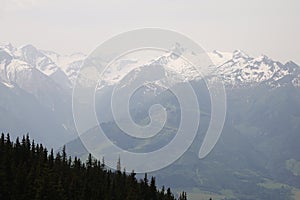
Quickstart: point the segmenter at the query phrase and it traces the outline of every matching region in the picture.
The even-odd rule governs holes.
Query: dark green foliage
[[[137,181],[134,171],[129,175],[119,170],[115,172],[105,169],[104,163],[94,160],[90,154],[86,163],[82,163],[78,158],[68,159],[65,148],[55,156],[52,149],[48,155],[48,150],[41,145],[37,145],[33,142],[31,143],[28,136],[22,138],[21,143],[18,137],[15,143],[11,142],[9,135],[5,137],[2,133],[0,141],[0,200],[16,200],[20,199],[25,200],[49,200],[116,200],[175,200],[174,196],[169,188],[165,194],[164,188],[161,192],[156,187],[155,180],[152,176],[150,184],[148,182],[147,173],[143,180]],[[186,198],[180,196],[179,200],[185,200]]]
[[[187,200],[187,196],[186,192],[182,192],[179,196],[178,200]],[[211,198],[210,200],[212,200]]]

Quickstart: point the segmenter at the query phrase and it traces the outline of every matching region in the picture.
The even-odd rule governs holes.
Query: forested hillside
[[[164,187],[160,190],[156,187],[155,178],[148,179],[146,173],[144,179],[138,180],[133,172],[129,175],[124,172],[118,171],[113,171],[105,167],[104,160],[100,162],[94,159],[90,155],[87,161],[83,162],[77,158],[67,157],[65,149],[61,152],[54,155],[53,150],[48,153],[48,150],[40,144],[36,144],[30,141],[29,136],[23,137],[21,141],[18,137],[15,142],[11,141],[9,134],[5,136],[2,132],[0,144],[0,200],[35,200],[51,200],[116,200],[177,200],[169,188],[165,190]],[[179,195],[178,200],[186,200],[186,192]]]

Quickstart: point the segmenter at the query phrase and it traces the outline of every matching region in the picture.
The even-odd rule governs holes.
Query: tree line
[[[89,156],[86,162],[82,162],[77,156],[73,159],[67,156],[65,148],[60,152],[54,155],[53,149],[49,151],[41,144],[35,144],[34,140],[31,142],[29,136],[24,136],[21,140],[17,137],[15,143],[11,141],[9,134],[5,135],[2,132],[0,142],[0,199],[3,200],[95,200],[176,200],[176,199],[170,188],[166,189],[163,187],[158,190],[154,177],[148,178],[146,173],[142,180],[137,180],[135,172],[128,174],[119,170],[113,171],[105,167],[104,161],[101,162]],[[177,200],[184,200],[188,199],[186,193],[182,191]]]

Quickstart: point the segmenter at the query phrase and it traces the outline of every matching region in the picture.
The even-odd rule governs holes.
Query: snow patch
[[[14,88],[14,85],[10,84],[6,82],[2,82],[2,85],[3,83],[6,87],[10,88]]]

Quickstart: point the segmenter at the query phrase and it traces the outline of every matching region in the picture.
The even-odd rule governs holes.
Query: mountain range
[[[201,110],[201,124],[196,139],[188,151],[172,165],[153,174],[160,180],[161,184],[172,186],[180,191],[183,189],[189,192],[191,199],[201,199],[208,194],[216,199],[297,199],[294,195],[299,195],[300,181],[300,67],[294,62],[281,63],[264,55],[254,58],[239,50],[232,52],[213,51],[207,53],[212,62],[209,69],[221,79],[225,86],[227,98],[227,116],[221,137],[215,148],[205,159],[199,160],[198,155],[200,145],[210,120],[210,100],[209,93],[201,76],[188,62],[180,57],[180,53],[186,50],[178,44],[174,44],[176,53],[170,52],[159,53],[154,56],[121,58],[112,64],[102,76],[96,91],[96,107],[97,115],[104,114],[103,128],[107,131],[109,138],[117,144],[132,151],[141,152],[157,149],[168,143],[174,136],[180,122],[180,106],[168,88],[176,86],[189,81],[195,89]],[[66,56],[50,51],[40,50],[30,44],[16,48],[10,44],[0,45],[0,127],[2,132],[9,132],[14,137],[28,133],[36,140],[45,144],[50,147],[58,148],[65,144],[69,153],[83,158],[87,153],[77,136],[72,113],[72,91],[81,66],[87,56],[81,53]],[[117,126],[109,109],[110,101],[108,97],[112,92],[113,88],[127,73],[129,78],[141,76],[147,78],[154,74],[161,74],[164,78],[158,81],[148,82],[134,94],[131,100],[130,110],[134,121],[140,124],[149,123],[148,108],[155,103],[159,103],[166,107],[168,119],[166,125],[158,136],[152,139],[150,145],[148,140],[134,140],[125,135]],[[96,131],[92,128],[87,133]]]
[[[39,50],[32,45],[26,45],[16,48],[9,43],[5,45],[0,45],[0,59],[1,63],[0,74],[1,82],[7,86],[12,86],[12,84],[16,84],[20,87],[32,93],[33,88],[26,88],[27,82],[32,76],[36,76],[34,81],[38,82],[52,82],[62,89],[67,89],[72,88],[83,60],[88,56],[82,53],[75,53],[71,55],[61,55],[52,51]],[[214,70],[222,79],[227,86],[240,87],[244,85],[266,83],[272,86],[279,86],[290,81],[294,86],[299,87],[300,76],[299,71],[299,66],[295,63],[291,61],[283,64],[264,55],[259,56],[255,58],[248,55],[239,49],[231,53],[214,50],[213,52],[208,52],[207,54],[216,68]],[[185,80],[191,81],[197,79],[200,75],[195,72],[189,64],[174,53],[165,53],[155,58],[141,61],[148,64],[158,63],[171,67],[175,72],[179,73],[186,78]],[[109,85],[118,82],[126,71],[127,73],[138,65],[144,66],[139,60],[133,59],[121,59],[117,61],[106,75],[104,79]],[[183,51],[185,50],[176,43],[174,51]]]
[[[39,50],[31,45],[26,45],[19,48],[15,48],[10,44],[0,46],[0,63],[1,111],[1,127],[3,132],[11,132],[13,136],[29,133],[37,140],[50,146],[57,147],[74,137],[75,131],[72,118],[71,102],[72,86],[73,81],[76,76],[82,61],[86,56],[82,54],[75,54],[68,56],[61,56],[53,52]]]

